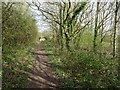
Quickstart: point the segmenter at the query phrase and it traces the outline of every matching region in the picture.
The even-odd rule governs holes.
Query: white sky
[[[41,16],[35,16],[35,13],[39,13],[40,14],[38,11],[32,10],[34,12],[32,13],[35,16],[35,18],[37,20],[38,23],[37,24],[38,25],[39,32],[42,32],[46,30],[49,30],[50,28],[49,28],[49,25],[45,21],[42,20],[43,17],[42,17],[42,15]],[[41,5],[43,2],[45,2],[45,1],[53,1],[53,0],[39,0],[41,2]],[[105,1],[107,2],[108,1],[110,2],[110,1],[113,1],[113,0],[101,0],[101,1],[104,1],[105,2]],[[98,0],[91,0],[91,2],[94,2]],[[58,1],[58,0],[54,0],[54,1]],[[71,0],[71,1],[75,1],[75,0]],[[78,1],[81,1],[81,0],[78,0]],[[34,0],[35,2],[36,0]],[[95,8],[96,6],[94,6]],[[64,0],[65,1],[65,0]],[[83,0],[82,0],[83,1]],[[85,0],[84,0],[85,1]],[[100,0],[99,0],[100,1]]]
[[[62,0],[1,0],[0,1],[5,2],[30,2],[34,1],[35,3],[35,1],[44,2],[58,2]],[[115,0],[97,0],[100,2],[113,2]],[[69,1],[73,2],[78,1],[78,2],[87,1],[89,0],[71,0]],[[63,0],[63,1],[67,2],[69,0]],[[90,0],[91,1],[98,1],[96,0]],[[119,1],[120,1],[120,0],[117,0]]]
[[[30,9],[30,11],[33,16],[36,20],[37,21],[38,31],[41,32],[42,32],[49,29],[49,28],[48,24],[44,21],[43,21],[42,17],[43,19],[43,17],[39,11],[37,10]],[[37,8],[33,7],[31,7],[35,9]],[[40,16],[37,15],[38,13],[39,15]]]

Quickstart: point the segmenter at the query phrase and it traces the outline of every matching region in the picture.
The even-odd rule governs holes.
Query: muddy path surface
[[[28,71],[29,75],[28,82],[28,84],[27,88],[46,88],[57,89],[59,86],[59,81],[57,77],[55,75],[50,64],[48,62],[48,56],[45,51],[43,47],[44,46],[40,46],[40,45],[36,47],[34,55],[35,59],[33,61],[32,69],[31,67]]]

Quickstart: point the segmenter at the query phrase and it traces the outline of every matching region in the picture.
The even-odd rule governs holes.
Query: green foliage
[[[81,46],[93,47],[92,46],[93,39],[92,41],[93,38],[92,34],[88,32],[86,32],[82,34],[81,37],[77,37],[80,38],[80,42],[79,42]]]
[[[31,65],[32,61],[32,54],[29,52],[33,50],[33,46],[36,39],[37,33],[37,28],[35,20],[30,16],[28,11],[26,11],[24,4],[18,3],[13,3],[15,4],[8,2],[10,3],[2,3],[2,21],[3,19],[2,26],[2,38],[2,47],[3,51],[2,51],[3,69],[3,89],[12,88],[21,88],[25,87],[27,80],[28,75],[25,72],[30,65]],[[12,7],[9,7],[10,5]],[[9,11],[8,9],[9,8]]]
[[[23,15],[21,14],[25,12],[22,12],[15,10],[11,13],[13,13],[9,18],[9,19],[1,25],[3,25],[2,29],[3,27],[3,34],[2,32],[3,36],[3,45],[5,45],[12,46],[12,47],[24,45],[29,43],[33,40],[35,39],[37,33],[37,29],[35,23],[35,22],[31,16],[27,15]],[[3,14],[3,21],[5,21],[7,17],[5,17],[8,12],[4,13]]]
[[[11,50],[10,53],[12,54],[3,53],[3,61],[4,59],[3,64],[3,83],[2,81],[3,85],[3,88],[8,88],[13,87],[11,88],[21,87],[21,88],[25,87],[27,80],[28,75],[25,73],[24,72],[28,69],[26,68],[30,67],[32,59],[32,56],[29,52],[29,48],[25,49],[27,48],[23,49],[9,49]]]
[[[102,25],[99,23],[103,23],[107,21],[113,22],[109,20],[104,16],[106,12],[104,12],[104,14],[102,17],[101,13],[102,11],[99,9],[102,4],[98,2],[97,5],[97,9],[96,14],[90,13],[95,10],[92,8],[90,12],[86,12],[89,11],[90,6],[89,8],[86,2],[81,2],[76,4],[75,8],[73,3],[73,8],[70,8],[71,3],[64,3],[63,6],[63,14],[62,12],[63,21],[62,23],[64,28],[58,29],[54,36],[55,36],[56,41],[59,40],[53,44],[54,43],[45,40],[44,44],[46,49],[46,52],[53,51],[53,53],[55,48],[52,47],[57,43],[58,45],[59,43],[58,48],[61,44],[61,48],[63,45],[63,51],[56,50],[58,54],[59,51],[59,56],[49,56],[50,62],[53,66],[55,70],[55,71],[62,83],[61,82],[62,87],[85,87],[100,88],[115,87],[119,87],[120,83],[118,75],[120,73],[118,72],[119,62],[115,59],[117,58],[111,59],[112,50],[111,45],[117,43],[114,37],[115,42],[111,41],[113,37],[113,32],[115,32],[115,30],[110,27],[111,32],[106,32],[106,24]],[[59,18],[60,20],[57,22],[61,23],[61,16],[61,14]],[[81,23],[87,24],[88,21],[88,25],[82,26]],[[103,7],[103,11],[105,11],[107,7]],[[60,32],[58,31],[63,31],[59,36]],[[66,52],[67,47],[68,48],[68,52]],[[89,21],[90,17],[91,19],[89,24]],[[95,5],[91,4],[92,7]],[[110,4],[107,6],[111,7]],[[81,12],[83,14],[78,14]],[[81,25],[77,25],[76,26],[77,23]],[[51,25],[55,27],[57,26],[53,25]],[[95,19],[95,24],[94,22],[94,18]],[[93,22],[95,26],[94,28]],[[58,41],[62,41],[62,43],[60,42]],[[109,13],[114,13],[112,12],[111,12]],[[95,18],[93,16],[95,15]],[[100,18],[100,19],[97,18],[101,17]],[[84,18],[84,20],[81,19]],[[106,20],[103,19],[106,18]],[[71,12],[69,11],[72,10]],[[94,30],[95,32],[92,31]]]
[[[80,51],[77,51],[73,52],[62,52],[60,56],[61,57],[53,57],[55,58],[51,60],[52,65],[53,64],[56,69],[56,71],[62,82],[62,86],[65,87],[89,87],[104,88],[113,86],[115,87],[119,85],[120,83],[117,77],[118,77],[118,73],[117,70],[118,64],[116,60],[114,60],[106,58],[106,56],[102,56],[102,59],[99,59],[99,54],[97,55],[91,52]]]
[[[56,73],[56,74],[59,78],[61,82],[61,87],[66,87],[64,88],[71,87],[77,87],[81,88],[86,87],[98,88],[115,87],[119,86],[120,82],[118,79],[118,74],[117,67],[118,69],[118,64],[117,60],[108,58],[105,54],[102,54],[101,58],[100,59],[100,54],[94,54],[93,52],[81,49],[82,50],[77,50],[70,52],[65,51],[59,52],[59,56],[49,56],[50,61],[48,62],[51,63]],[[44,44],[46,48],[46,52],[48,52],[51,48],[51,51],[54,51],[54,49],[50,43],[50,42],[45,41]]]

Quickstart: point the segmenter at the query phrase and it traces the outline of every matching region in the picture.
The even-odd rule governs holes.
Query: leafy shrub
[[[58,58],[54,57],[54,59],[52,63],[56,65],[56,70],[57,74],[60,78],[62,82],[62,86],[65,87],[94,87],[98,88],[113,87],[119,86],[120,82],[118,79],[118,74],[117,69],[118,65],[117,60],[113,59],[109,59],[105,56],[102,56],[100,60],[99,55],[100,54],[95,54],[92,52],[88,52],[81,50],[82,51],[66,52],[62,52],[60,55],[59,61]],[[56,61],[57,63],[54,62]]]
[[[3,71],[3,84],[2,82],[3,89],[12,88],[10,87],[15,88],[19,87],[21,88],[25,87],[27,80],[28,75],[25,72],[28,67],[30,67],[32,60],[32,54],[28,51],[31,51],[33,47],[33,45],[36,39],[37,33],[37,28],[35,20],[30,16],[28,11],[26,11],[26,7],[24,7],[24,4],[20,3],[13,3],[11,2],[5,3],[3,1],[2,6],[2,21],[3,19],[2,26],[2,31],[3,29],[2,36],[3,36],[2,41],[3,41],[2,46],[3,51],[2,51]]]
[[[10,53],[12,54],[7,55],[9,54],[3,54],[3,61],[4,59],[3,64],[3,83],[2,81],[3,85],[3,88],[8,88],[12,87],[12,88],[16,87],[14,88],[19,87],[20,89],[20,87],[22,88],[26,86],[27,79],[28,75],[24,72],[26,71],[28,67],[30,67],[32,60],[32,56],[28,51],[27,49],[26,51],[26,48],[22,50],[18,49],[13,49],[12,51],[12,48]]]

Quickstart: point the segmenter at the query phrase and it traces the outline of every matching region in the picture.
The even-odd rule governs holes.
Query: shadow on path
[[[33,64],[32,69],[31,67],[28,71],[29,76],[28,80],[29,82],[27,88],[50,88],[55,89],[59,87],[59,82],[58,84],[59,80],[58,79],[53,72],[51,66],[48,62],[48,58],[44,50],[45,49],[40,46],[39,45],[36,49],[35,53],[34,54],[35,59],[33,60]]]

